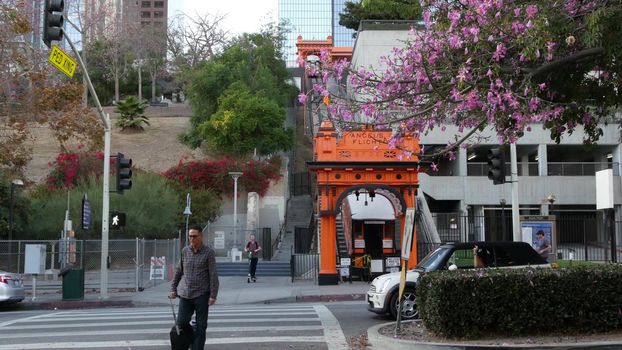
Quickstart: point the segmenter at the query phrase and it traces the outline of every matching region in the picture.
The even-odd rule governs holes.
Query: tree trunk
[[[138,69],[138,99],[141,103],[143,99],[142,96],[142,73],[141,75],[142,70],[142,66],[139,62]]]
[[[115,88],[114,86],[115,92],[115,102],[119,102],[120,100],[120,86],[119,79],[120,81],[119,74],[119,68],[117,67],[115,67],[114,82]]]
[[[152,101],[155,101],[156,99],[156,74],[154,71],[152,74],[151,72],[152,93]]]

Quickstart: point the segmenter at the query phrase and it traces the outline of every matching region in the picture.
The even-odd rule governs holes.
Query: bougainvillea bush
[[[224,158],[217,161],[180,160],[179,164],[165,172],[164,176],[186,187],[196,189],[210,189],[216,193],[222,195],[229,195],[233,193],[234,184],[229,172],[236,171],[243,172],[238,181],[239,190],[250,192],[257,192],[260,196],[264,196],[267,192],[272,181],[278,181],[281,177],[280,171],[281,161],[279,157],[274,157],[268,161],[257,161],[253,160],[246,162],[241,161],[230,158]]]
[[[90,178],[98,178],[102,176],[103,172],[103,165],[104,156],[103,152],[98,151],[96,152],[84,150],[82,146],[79,146],[77,151],[73,152],[63,152],[59,153],[54,161],[49,163],[51,170],[45,180],[48,189],[57,189],[70,188],[76,186],[81,182],[86,181]],[[114,157],[111,161],[111,171],[114,170]]]

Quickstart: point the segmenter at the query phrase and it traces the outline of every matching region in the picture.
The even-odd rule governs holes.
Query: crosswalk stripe
[[[118,315],[98,316],[89,316],[81,317],[83,316],[73,317],[52,317],[29,320],[22,321],[19,323],[40,323],[58,321],[64,322],[69,320],[72,321],[104,320],[115,320],[121,317],[127,320],[130,319],[144,319],[161,318],[172,319],[172,315],[170,312],[167,314],[159,314],[156,318],[155,315],[148,315],[126,314],[122,316]],[[316,312],[273,312],[253,314],[254,317],[261,316],[285,316],[289,315],[293,316],[312,315],[316,315]],[[249,313],[215,313],[209,312],[209,321],[218,317],[235,316],[249,316]]]
[[[68,311],[58,312],[43,316],[45,317],[64,317],[87,316],[114,316],[132,314],[164,314],[168,315],[172,313],[169,307],[168,309],[148,310],[134,309],[137,311],[122,311],[100,312],[102,313],[83,311],[74,312]],[[307,312],[316,312],[312,307],[282,308],[239,308],[233,309],[229,308],[225,309],[221,309],[210,307],[210,316],[213,314],[226,313],[249,312],[255,311],[270,312],[284,312],[288,311]]]
[[[267,323],[290,322],[319,322],[320,318],[274,318],[268,319],[236,318],[234,319],[209,319],[207,324],[218,324],[223,323],[227,324],[234,323]],[[105,327],[136,326],[159,325],[168,324],[172,324],[172,318],[171,320],[153,321],[120,322],[100,322],[71,324],[64,324],[61,326],[70,326],[75,328],[96,327]],[[56,324],[28,324],[29,329],[51,329],[60,327]],[[8,326],[0,329],[0,331],[11,330],[23,330],[23,326]]]
[[[103,348],[149,347],[160,346],[170,346],[170,340],[130,340],[126,341],[112,341],[90,342],[33,343],[29,344],[10,344],[0,345],[0,350],[16,350],[20,349],[24,350],[47,349],[80,349]],[[325,336],[294,336],[272,337],[253,337],[219,338],[206,339],[206,345],[220,345],[237,344],[260,343],[325,343]]]
[[[82,331],[60,332],[47,332],[25,333],[16,333],[12,332],[7,334],[2,334],[0,338],[7,339],[31,338],[35,335],[37,338],[48,337],[67,337],[90,336],[121,335],[133,335],[137,334],[137,330],[102,330]],[[211,333],[232,332],[259,332],[274,331],[276,327],[272,326],[240,327],[216,327],[208,326],[207,330],[208,338]],[[310,325],[306,326],[278,326],[278,331],[308,331],[323,330],[322,325]],[[166,335],[170,332],[171,328],[151,328],[147,329],[140,329],[139,334],[155,334]]]
[[[326,342],[329,350],[347,349],[348,347],[346,340],[340,325],[337,319],[330,311],[326,306],[322,305],[318,305],[314,307],[321,321],[322,325],[324,329]]]

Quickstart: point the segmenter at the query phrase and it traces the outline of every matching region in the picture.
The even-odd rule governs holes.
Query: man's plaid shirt
[[[192,299],[209,292],[211,298],[217,299],[219,286],[219,282],[216,268],[215,253],[213,249],[206,245],[202,245],[196,252],[192,250],[191,246],[184,247],[182,251],[182,258],[180,263],[177,267],[171,286],[171,291],[175,291],[180,297]]]

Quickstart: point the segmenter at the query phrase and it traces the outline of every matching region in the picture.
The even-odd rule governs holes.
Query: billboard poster
[[[530,216],[522,216],[520,224],[522,239],[525,242],[529,244],[543,257],[549,262],[556,262],[556,244],[555,221],[555,216],[542,216],[538,217]]]

